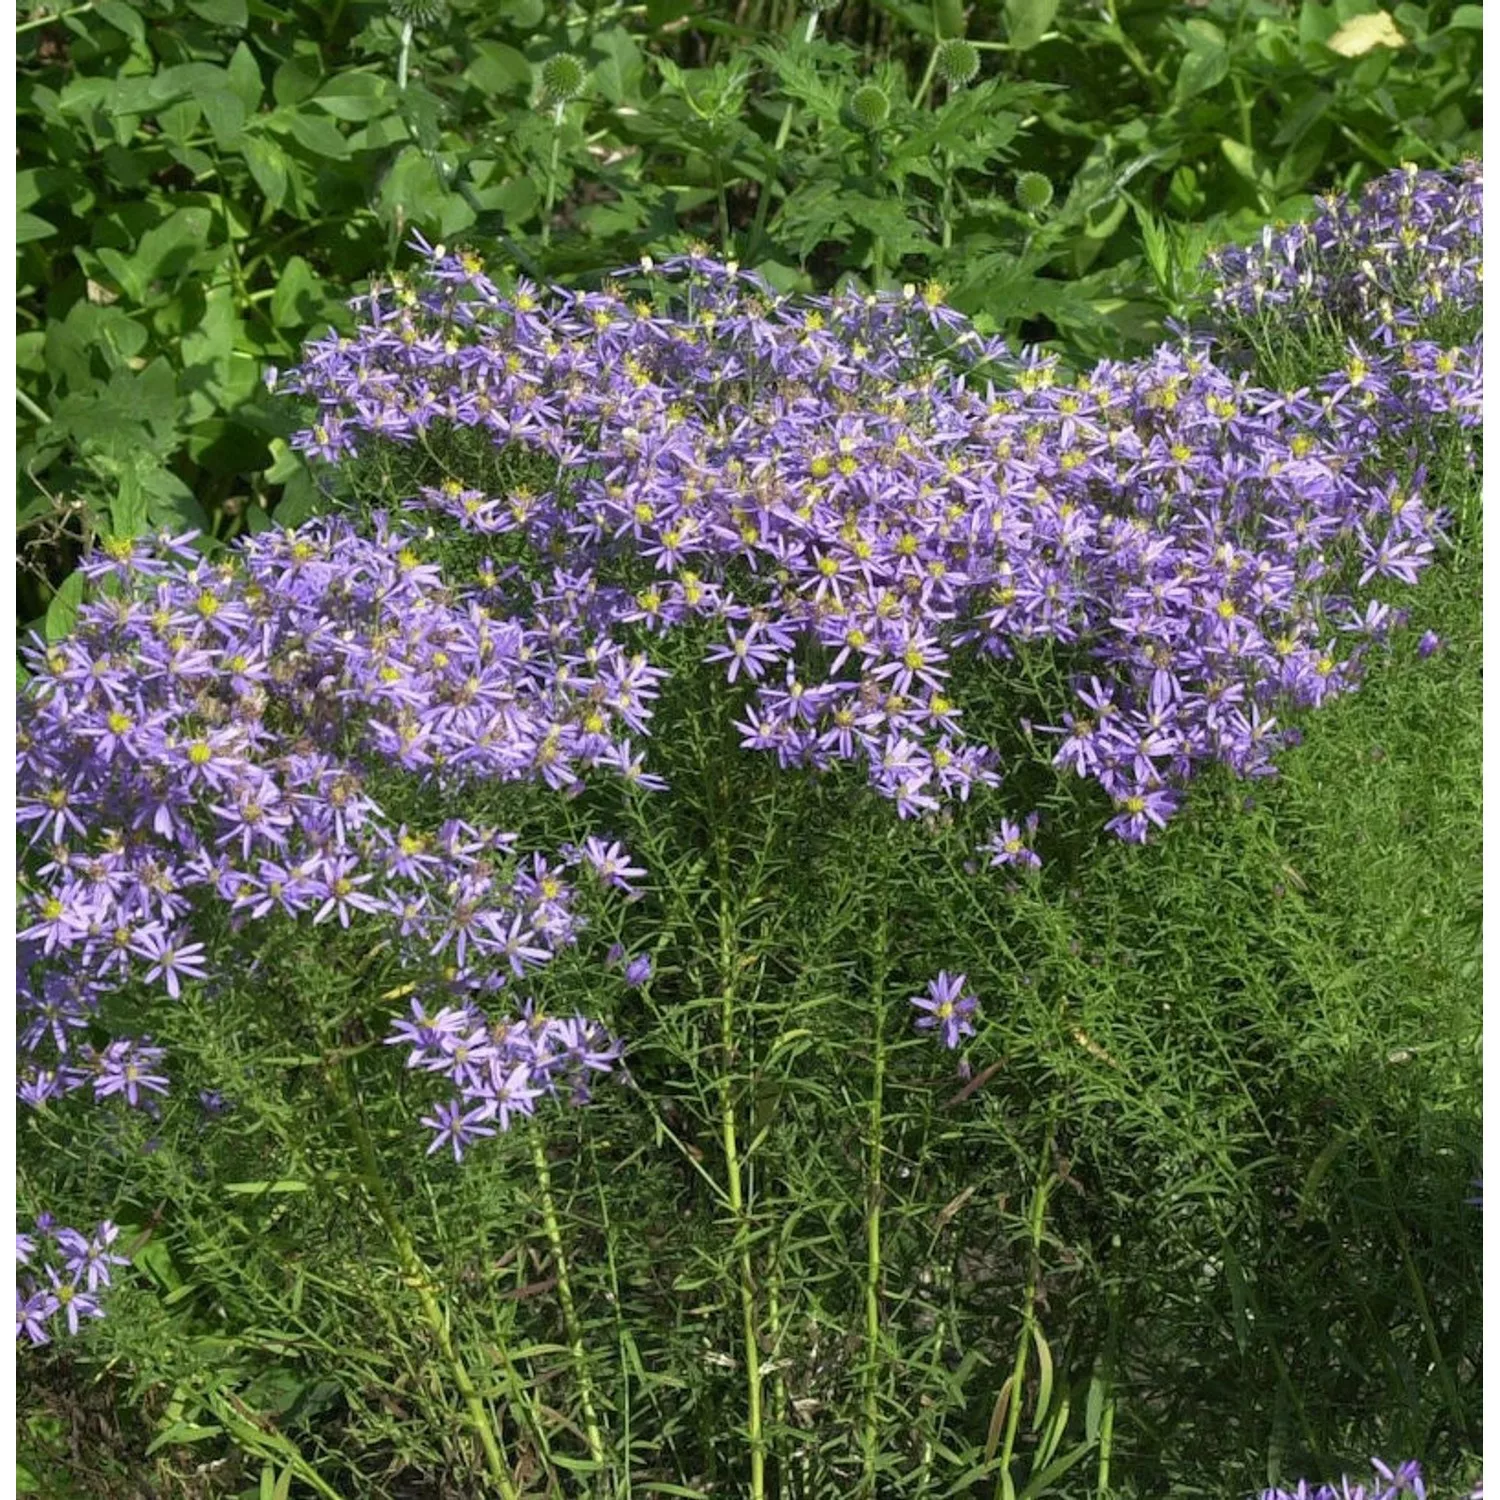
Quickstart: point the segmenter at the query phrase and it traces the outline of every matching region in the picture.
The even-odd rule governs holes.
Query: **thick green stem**
[[[540,1191],[544,1225],[556,1274],[559,1298],[580,1393],[590,1457],[602,1470],[605,1464],[605,1455],[590,1376],[585,1357],[585,1345],[578,1317],[551,1186],[550,1170],[541,1131],[534,1123],[529,1129],[532,1160]]]
[[[739,1265],[739,1291],[742,1313],[747,1403],[747,1429],[750,1446],[750,1500],[765,1500],[765,1442],[762,1405],[762,1382],[749,1221],[745,1208],[732,1079],[736,1055],[734,1031],[737,970],[735,934],[727,840],[721,831],[718,839],[719,861],[719,954],[721,1070],[719,1084],[722,1143],[725,1158],[727,1196],[736,1239],[740,1242]]]
[[[869,1121],[868,1197],[866,1223],[865,1328],[866,1356],[862,1441],[863,1459],[862,1496],[874,1497],[879,1443],[880,1299],[881,1278],[881,1214],[883,1190],[883,1091],[886,1058],[884,1016],[887,961],[887,913],[882,905],[874,936],[874,965],[872,992],[874,1062]]]
[[[326,1069],[326,1075],[344,1111],[359,1150],[362,1163],[361,1180],[376,1205],[395,1250],[405,1281],[417,1293],[423,1316],[433,1334],[484,1451],[487,1469],[503,1500],[520,1500],[494,1424],[452,1340],[450,1329],[431,1277],[421,1260],[385,1186],[377,1155],[359,1107],[337,1063]]]
[[[1040,1265],[1040,1252],[1047,1201],[1055,1179],[1052,1170],[1053,1136],[1049,1130],[1029,1214],[1030,1256],[1023,1312],[1023,1321],[1011,1378],[1011,1392],[995,1494],[997,1500],[1013,1492],[1009,1477],[1024,1399],[1024,1378],[1035,1326],[1035,1307]]]

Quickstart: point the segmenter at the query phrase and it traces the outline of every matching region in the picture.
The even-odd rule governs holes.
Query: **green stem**
[[[750,1500],[765,1500],[765,1443],[762,1406],[762,1380],[757,1332],[753,1265],[749,1237],[750,1227],[745,1208],[737,1134],[732,1072],[735,1059],[734,1008],[736,993],[736,959],[727,837],[721,830],[718,839],[720,900],[719,911],[720,1037],[722,1059],[719,1086],[722,1141],[726,1167],[728,1200],[736,1238],[739,1242],[739,1289],[743,1328],[747,1397],[747,1424],[750,1447]]]
[[[531,1153],[540,1191],[544,1225],[557,1278],[559,1299],[579,1387],[590,1457],[602,1470],[605,1464],[605,1456],[594,1399],[592,1383],[585,1358],[585,1344],[578,1318],[551,1186],[550,1171],[541,1130],[533,1123],[529,1129]]]
[[[18,402],[42,423],[51,425],[52,419],[48,413],[22,390],[17,388],[16,395]]]
[[[885,987],[887,964],[887,914],[883,903],[874,933],[874,967],[872,993],[874,1016],[874,1072],[870,1105],[865,1310],[866,1367],[865,1371],[862,1496],[873,1497],[875,1493],[879,1435],[880,1309],[881,1266],[881,1213],[883,1190],[883,1089],[886,1058],[884,1029]]]
[[[376,1205],[395,1250],[406,1283],[416,1291],[425,1320],[433,1334],[483,1448],[489,1473],[503,1500],[520,1500],[491,1418],[457,1350],[430,1275],[421,1260],[385,1186],[378,1159],[358,1102],[352,1095],[342,1071],[336,1065],[324,1071],[344,1111],[359,1150],[363,1166],[361,1180]]]
[[[1118,1288],[1112,1285],[1109,1290],[1110,1322],[1107,1338],[1103,1374],[1105,1392],[1099,1432],[1099,1457],[1096,1500],[1108,1500],[1116,1401],[1114,1383],[1118,1336]]]
[[[410,50],[415,25],[409,19],[403,23],[397,69],[397,92],[406,91]]]
[[[715,152],[713,159],[713,167],[716,186],[721,253],[725,258],[733,256],[733,248],[730,242],[730,226],[725,179],[721,157]]]
[[[1031,1249],[1023,1311],[1023,1321],[1011,1378],[1011,1393],[995,1493],[996,1500],[1003,1500],[1011,1489],[1009,1475],[1023,1404],[1025,1370],[1035,1328],[1035,1306],[1040,1264],[1040,1250],[1047,1201],[1054,1182],[1052,1170],[1053,1137],[1050,1128],[1039,1171],[1039,1180],[1033,1195],[1029,1218],[1030,1243]]]
[[[555,199],[560,148],[560,131],[564,115],[564,101],[560,101],[555,105],[553,119],[554,131],[551,149],[542,222],[542,243],[545,248],[550,242],[552,211]]]
[[[913,100],[913,108],[920,108],[931,85],[935,72],[938,47],[941,43],[940,37],[935,42],[925,71]]]
[[[754,255],[759,245],[768,214],[772,184],[796,114],[796,102],[789,100],[778,130],[773,149],[771,162],[760,186],[747,254]],[[808,17],[804,35],[804,45],[811,43],[815,35],[820,13],[814,10]]]
[[[1163,100],[1161,84],[1146,62],[1140,51],[1124,31],[1118,16],[1117,0],[1106,0],[1109,23],[1114,33],[1114,38],[1132,67],[1148,86],[1155,100],[1160,104]]]
[[[45,15],[17,25],[15,29],[18,35],[65,19],[91,11],[94,7],[94,0],[87,0],[89,2],[64,11]]]

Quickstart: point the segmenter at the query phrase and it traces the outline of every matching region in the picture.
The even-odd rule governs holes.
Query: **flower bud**
[[[567,53],[559,53],[547,59],[541,66],[541,82],[544,95],[548,102],[563,102],[577,98],[583,92],[587,76],[585,66],[577,57]]]
[[[973,44],[963,39],[951,39],[939,42],[935,55],[935,72],[949,86],[956,87],[966,85],[976,77],[980,70],[980,56]]]
[[[1053,185],[1045,175],[1032,171],[1024,171],[1017,176],[1015,187],[1015,196],[1018,204],[1026,213],[1037,214],[1045,210],[1051,203],[1054,193]]]
[[[397,20],[416,26],[429,26],[441,19],[444,11],[444,0],[390,0],[390,10]]]
[[[867,84],[855,90],[849,101],[849,113],[861,129],[872,132],[879,130],[887,121],[890,111],[890,102],[886,93],[876,85]]]

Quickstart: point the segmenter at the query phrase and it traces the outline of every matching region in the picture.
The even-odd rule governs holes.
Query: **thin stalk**
[[[397,84],[398,92],[405,92],[407,80],[410,49],[414,31],[414,22],[409,19],[403,23],[397,69]]]
[[[17,25],[15,29],[18,35],[59,21],[91,11],[94,7],[94,0],[87,0],[89,2],[64,11],[48,14]]]
[[[555,199],[560,148],[560,131],[563,121],[565,104],[560,99],[554,107],[553,123],[554,129],[550,157],[542,222],[542,243],[545,248],[550,242],[552,212]]]
[[[765,1441],[762,1404],[762,1379],[756,1320],[755,1294],[748,1217],[745,1210],[733,1091],[732,1070],[736,1053],[734,1028],[737,966],[727,839],[721,830],[718,839],[720,900],[719,913],[720,1023],[721,1069],[719,1084],[721,1128],[730,1212],[740,1246],[738,1275],[743,1327],[747,1404],[747,1428],[750,1447],[750,1500],[765,1500]]]
[[[776,135],[770,166],[760,186],[747,254],[753,254],[760,241],[768,213],[772,184],[780,158],[788,140],[796,110],[795,102],[789,100]],[[810,44],[815,36],[820,12],[814,11],[808,15],[804,36],[804,44]]]
[[[789,1403],[783,1362],[780,1356],[782,1336],[781,1313],[781,1274],[779,1247],[773,1254],[767,1276],[767,1321],[773,1356],[770,1416],[773,1423],[784,1426]],[[786,1473],[788,1466],[788,1456],[784,1455],[778,1459],[779,1472]],[[786,1493],[787,1485],[783,1480],[782,1492]]]
[[[17,388],[16,395],[18,402],[42,423],[50,425],[53,420],[48,413],[22,390]]]
[[[938,38],[935,42],[929,58],[926,70],[920,82],[913,100],[913,108],[920,108],[932,83],[936,67],[938,47],[942,39]]]
[[[1118,1337],[1118,1288],[1112,1284],[1109,1291],[1110,1313],[1109,1328],[1106,1343],[1103,1377],[1105,1392],[1099,1432],[1099,1454],[1096,1496],[1098,1500],[1108,1500],[1116,1401],[1114,1383]]]
[[[874,933],[874,965],[872,990],[874,1062],[870,1109],[865,1292],[865,1322],[866,1362],[863,1410],[863,1476],[860,1494],[873,1498],[876,1482],[876,1464],[879,1448],[880,1293],[881,1281],[881,1214],[883,1190],[883,1090],[886,1059],[884,1015],[888,944],[887,913],[883,902]]]
[[[544,1225],[556,1274],[559,1299],[579,1387],[590,1457],[602,1470],[606,1463],[594,1398],[592,1381],[586,1364],[584,1340],[579,1322],[551,1186],[550,1171],[541,1130],[533,1123],[528,1130],[532,1160],[540,1191]]]
[[[716,152],[713,158],[713,167],[716,186],[721,253],[726,257],[732,257],[733,248],[730,242],[730,224],[727,199],[727,192],[722,161]]]
[[[1053,1137],[1050,1128],[1042,1157],[1038,1183],[1033,1195],[1029,1218],[1031,1251],[1024,1302],[1022,1327],[1013,1368],[1010,1400],[995,1492],[996,1500],[1002,1500],[1013,1491],[1009,1477],[1024,1399],[1024,1377],[1033,1337],[1037,1285],[1039,1280],[1040,1252],[1047,1201],[1055,1180],[1051,1166],[1053,1155]]]
[[[324,1071],[345,1113],[362,1159],[361,1180],[377,1207],[397,1255],[405,1282],[417,1292],[423,1315],[438,1344],[483,1450],[490,1476],[504,1500],[520,1500],[493,1421],[452,1341],[450,1329],[431,1279],[386,1188],[375,1149],[358,1106],[339,1067],[330,1067]]]

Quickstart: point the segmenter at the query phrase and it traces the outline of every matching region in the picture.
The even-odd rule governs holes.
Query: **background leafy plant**
[[[20,621],[62,632],[78,602],[71,562],[90,535],[199,524],[218,537],[310,514],[318,498],[259,382],[261,367],[289,361],[307,334],[346,323],[347,289],[390,270],[409,231],[494,244],[533,278],[583,280],[696,236],[789,287],[827,286],[849,272],[888,284],[935,279],[984,327],[1061,343],[1091,357],[1149,341],[1190,290],[1196,257],[1207,240],[1305,209],[1311,189],[1357,183],[1400,160],[1449,161],[1478,147],[1480,7],[1401,4],[1391,20],[1404,43],[1346,57],[1329,45],[1355,17],[1383,14],[1365,0],[1288,7],[1271,0],[1214,0],[1187,18],[1181,6],[1012,0],[1004,4],[848,3],[815,11],[761,0],[726,6],[459,0],[398,10],[371,0],[94,0],[59,12],[25,10],[19,22]],[[945,84],[932,67],[940,42],[963,35],[977,48],[983,71],[968,84]],[[541,70],[563,53],[582,64],[583,87],[565,101],[546,95]],[[1057,187],[1051,207],[1028,214],[1013,196],[1022,172],[1039,172]],[[878,130],[860,126],[848,109],[858,87],[874,84],[890,104]]]

